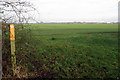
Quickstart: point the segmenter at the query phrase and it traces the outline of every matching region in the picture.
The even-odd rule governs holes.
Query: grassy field
[[[51,78],[51,77],[62,78],[117,78],[118,76],[118,57],[117,59],[118,53],[118,34],[116,33],[118,30],[118,25],[116,24],[31,24],[30,27],[26,27],[26,29],[31,29],[31,34],[27,33],[26,36],[31,36],[30,40],[31,42],[32,43],[24,44],[26,43],[21,43],[17,44],[19,57],[20,59],[20,54],[29,55],[30,60],[23,60],[22,66],[23,65],[28,66],[29,72],[29,73],[33,73],[36,72],[36,75],[33,76],[35,76]],[[28,49],[28,46],[26,46],[30,44],[34,45],[29,48]],[[18,58],[18,63],[20,63],[20,61]]]
[[[33,29],[32,33],[33,31],[33,35],[45,35],[58,34],[56,35],[61,34],[74,34],[78,33],[76,34],[83,33],[89,33],[104,32],[115,32],[119,29],[118,28],[117,24],[32,24],[30,28],[32,31]]]

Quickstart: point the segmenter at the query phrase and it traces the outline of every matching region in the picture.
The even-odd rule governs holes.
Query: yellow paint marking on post
[[[13,73],[15,76],[16,72],[16,61],[15,48],[15,33],[14,24],[10,24],[10,35],[11,47],[11,60]]]
[[[14,29],[15,31],[14,27],[14,24],[10,24],[10,40],[15,40],[15,34]]]

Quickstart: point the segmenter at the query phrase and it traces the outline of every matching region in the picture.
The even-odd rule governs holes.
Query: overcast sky
[[[56,22],[73,21],[96,21],[100,22],[101,21],[105,21],[110,22],[119,20],[117,19],[118,17],[118,4],[119,0],[32,0],[32,2],[35,6],[39,12],[41,14],[39,15],[32,15],[37,17],[36,18],[36,19],[44,22]]]

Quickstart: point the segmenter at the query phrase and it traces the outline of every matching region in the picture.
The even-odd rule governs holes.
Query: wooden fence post
[[[2,79],[2,20],[0,23],[0,80]]]
[[[10,36],[11,48],[11,60],[13,73],[15,75],[16,64],[16,60],[15,49],[15,31],[14,24],[10,24]]]

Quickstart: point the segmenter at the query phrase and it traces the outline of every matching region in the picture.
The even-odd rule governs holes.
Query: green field
[[[115,32],[119,29],[118,28],[117,24],[32,24],[30,28],[33,32],[33,35],[45,35],[58,34],[56,35],[61,34],[75,34],[78,33],[76,34],[83,33],[89,33],[104,32]]]
[[[32,42],[28,43],[19,43],[16,45],[19,58],[21,54],[27,55],[30,58],[20,62],[21,58],[20,61],[18,58],[18,63],[23,65],[28,66],[29,71],[28,73],[36,73],[35,77],[40,76],[38,77],[44,78],[42,77],[51,78],[100,78],[117,78],[118,76],[118,57],[117,59],[118,53],[118,35],[117,33],[118,29],[118,25],[116,24],[30,24],[28,28],[27,26],[25,30],[30,29],[32,34],[28,33],[24,35],[32,37],[28,39]],[[28,46],[30,45],[35,45],[33,46]],[[23,56],[20,57],[23,58]],[[32,75],[28,76],[31,77],[31,76]]]

